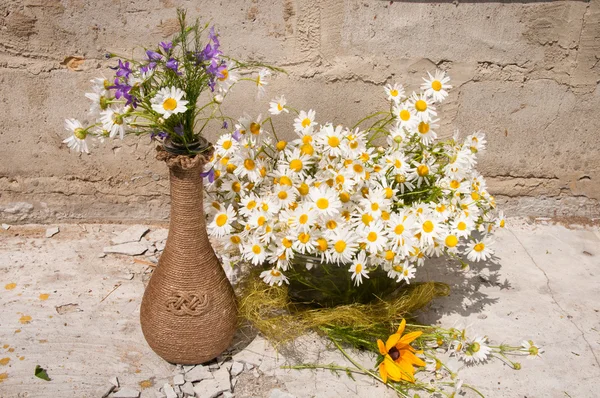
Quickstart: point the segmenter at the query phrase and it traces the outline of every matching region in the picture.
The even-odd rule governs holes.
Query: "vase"
[[[159,147],[157,158],[165,161],[169,169],[171,202],[169,233],[164,250],[146,288],[141,304],[140,317],[143,334],[149,345],[157,354],[168,362],[180,364],[200,364],[215,358],[230,346],[237,324],[237,310],[233,289],[208,239],[203,204],[203,179],[201,175],[207,158],[200,154],[194,156],[173,154]]]

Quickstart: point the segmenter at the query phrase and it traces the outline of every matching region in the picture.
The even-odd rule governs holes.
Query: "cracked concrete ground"
[[[50,238],[45,237],[46,225],[22,225],[0,230],[0,358],[9,358],[0,362],[0,397],[100,397],[106,390],[111,377],[118,376],[122,386],[138,389],[143,397],[153,397],[161,385],[172,382],[175,366],[164,362],[151,351],[144,341],[139,324],[139,307],[150,265],[145,256],[132,257],[115,255],[98,256],[113,237],[128,226],[109,224],[61,224],[59,233]],[[419,316],[421,321],[451,327],[457,323],[470,324],[473,333],[487,335],[492,342],[520,343],[524,339],[532,339],[546,349],[542,359],[531,361],[523,360],[523,370],[515,371],[498,361],[483,366],[464,368],[460,373],[465,382],[476,386],[488,397],[596,397],[596,381],[600,375],[600,274],[600,232],[599,228],[529,223],[515,218],[508,229],[498,232],[496,242],[496,259],[465,272],[456,271],[456,265],[444,259],[433,260],[422,269],[420,278],[446,282],[452,286],[451,296],[437,300]],[[238,377],[234,392],[236,397],[268,397],[275,388],[297,397],[393,397],[392,392],[366,378],[359,378],[354,382],[344,375],[336,376],[329,372],[285,370],[279,366],[300,361],[345,364],[344,359],[317,336],[309,335],[296,342],[296,350],[277,353],[258,337],[244,352],[260,359],[256,370],[244,372]],[[33,377],[36,364],[48,370],[50,382]],[[237,349],[243,349],[253,338],[241,334]],[[357,353],[357,360],[370,367],[371,357]]]

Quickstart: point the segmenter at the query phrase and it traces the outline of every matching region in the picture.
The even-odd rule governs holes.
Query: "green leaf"
[[[47,381],[51,381],[45,369],[40,366],[41,365],[36,365],[35,372],[35,376],[39,378]]]

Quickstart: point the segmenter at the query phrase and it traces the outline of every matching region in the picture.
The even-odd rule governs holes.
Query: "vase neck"
[[[176,166],[170,168],[171,215],[170,216],[170,229],[175,233],[187,233],[191,234],[189,238],[195,237],[199,233],[208,241],[206,230],[203,203],[203,179],[201,175],[204,165],[200,162],[192,168],[186,169]]]

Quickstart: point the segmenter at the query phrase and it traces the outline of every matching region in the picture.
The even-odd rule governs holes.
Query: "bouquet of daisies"
[[[75,119],[66,119],[65,128],[72,134],[63,142],[76,151],[89,153],[88,140],[91,135],[100,139],[118,137],[122,140],[126,134],[149,134],[153,140],[167,140],[191,154],[201,152],[189,144],[197,143],[211,120],[218,120],[225,128],[230,120],[220,112],[220,105],[233,86],[240,80],[248,80],[257,85],[259,95],[263,94],[271,70],[258,64],[247,64],[227,58],[222,53],[218,36],[213,27],[200,26],[198,19],[192,26],[187,24],[185,11],[178,10],[180,31],[171,42],[162,42],[155,48],[145,50],[145,57],[141,60],[122,58],[112,69],[116,71],[114,77],[109,79],[103,77],[92,80],[92,92],[84,94],[93,102],[89,114],[96,121],[87,127]],[[108,58],[115,58],[115,54],[107,54]]]
[[[482,133],[476,132],[459,141],[458,133],[450,140],[438,141],[436,131],[438,125],[436,106],[446,98],[451,87],[445,73],[439,71],[425,79],[420,92],[405,96],[404,88],[399,84],[385,86],[389,108],[366,117],[350,128],[328,122],[318,124],[314,110],[297,111],[288,106],[284,96],[271,101],[269,118],[240,118],[232,133],[222,135],[216,144],[206,181],[209,200],[205,200],[209,234],[222,241],[229,254],[223,256],[224,261],[231,264],[243,260],[267,269],[260,275],[266,283],[280,285],[287,281],[285,271],[294,266],[344,266],[357,286],[375,269],[383,269],[391,279],[409,282],[427,257],[444,255],[464,256],[473,261],[489,259],[493,252],[490,234],[495,226],[504,227],[503,215],[494,215],[495,200],[488,192],[484,178],[476,171],[477,155],[485,148],[486,140]],[[278,138],[271,119],[291,112],[297,116],[293,121],[294,139],[288,141]]]

